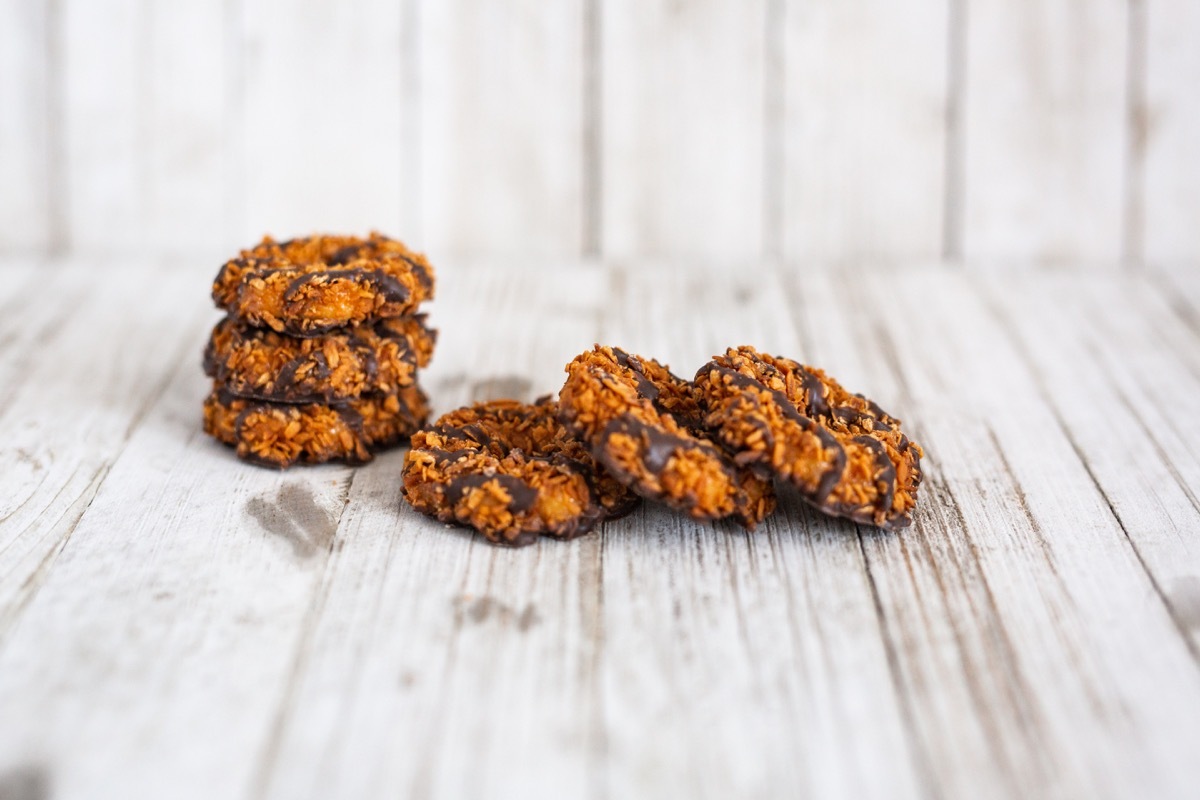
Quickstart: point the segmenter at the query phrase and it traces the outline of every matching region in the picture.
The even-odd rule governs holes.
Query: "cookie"
[[[765,479],[774,476],[795,486],[806,500],[825,513],[888,529],[909,526],[921,479],[920,462],[923,450],[900,430],[900,422],[870,400],[849,392],[822,371],[788,359],[766,355],[746,346],[728,350],[698,370],[694,383],[705,412],[705,423],[737,461]]]
[[[437,335],[425,325],[424,315],[390,318],[371,325],[356,326],[317,338],[298,338],[246,325],[229,316],[215,326],[204,354],[204,370],[232,394],[245,398],[290,403],[329,403],[355,399],[368,394],[393,394],[415,383],[418,368],[428,365]]]
[[[517,546],[530,544],[543,535],[567,540],[591,531],[599,521],[629,512],[639,500],[604,472],[581,443],[570,437],[557,419],[558,405],[549,397],[532,404],[502,399],[463,408],[440,417],[434,425],[413,435],[403,471],[403,497],[418,510],[442,521],[470,526],[495,543]]]
[[[770,482],[736,464],[703,430],[700,407],[693,386],[657,362],[631,355],[615,347],[599,346],[575,358],[566,368],[568,377],[559,395],[560,419],[569,430],[588,444],[594,456],[616,479],[643,497],[661,501],[699,521],[733,517],[750,530],[775,508],[775,496]]]
[[[283,469],[300,462],[313,464],[337,459],[357,465],[371,460],[373,451],[398,443],[411,435],[425,423],[429,412],[426,395],[415,385],[392,395],[369,396],[342,404],[279,404],[236,397],[217,384],[204,403],[204,430],[219,440],[235,447],[239,458],[256,464]]]
[[[213,285],[213,297],[217,305],[242,322],[294,336],[319,336],[336,328],[412,314],[420,303],[434,296],[434,272],[425,257],[408,249],[401,243],[373,232],[367,239],[344,236],[313,236],[278,243],[267,237],[261,243],[224,264]]]

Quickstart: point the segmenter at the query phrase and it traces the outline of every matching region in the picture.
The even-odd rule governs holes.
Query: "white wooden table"
[[[440,264],[440,295],[432,309],[441,344],[424,381],[438,412],[499,393],[531,397],[558,389],[566,360],[598,340],[661,358],[685,375],[727,344],[749,343],[819,365],[903,418],[929,455],[915,526],[895,534],[819,517],[792,498],[753,536],[727,524],[698,525],[651,505],[576,542],[503,550],[416,514],[399,500],[401,449],[358,469],[332,465],[278,473],[245,465],[200,432],[201,345],[216,316],[207,295],[215,261],[187,259],[152,266],[4,263],[0,292],[0,798],[477,797],[1197,797],[1200,772],[1200,271],[1087,275],[1010,270],[980,277],[938,266],[841,272],[747,265],[717,273],[641,264],[564,264],[540,269]]]

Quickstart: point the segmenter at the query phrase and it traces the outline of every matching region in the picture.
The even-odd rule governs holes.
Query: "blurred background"
[[[540,259],[616,258],[692,259],[725,264],[772,260],[1110,265],[1195,259],[1200,252],[1200,4],[1193,0],[670,0],[401,0],[349,3],[264,0],[0,0],[0,254],[149,256],[222,252],[262,236],[379,228],[443,258]]]

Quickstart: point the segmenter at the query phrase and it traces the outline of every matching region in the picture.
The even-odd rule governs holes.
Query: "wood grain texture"
[[[111,280],[103,281],[77,268],[34,275],[23,288],[27,293],[55,298],[53,306],[14,303],[5,324],[5,386],[0,393],[0,437],[6,466],[0,547],[4,554],[0,598],[0,646],[21,609],[38,591],[46,573],[148,408],[155,403],[179,359],[193,364],[198,356],[194,341],[203,324],[194,304],[184,305],[198,288],[184,276],[110,267]]]
[[[974,0],[966,4],[964,97],[963,256],[969,261],[1033,260],[1040,262],[1114,262],[1121,256],[1126,139],[1127,2],[1120,0],[1079,3],[1062,0],[1044,3]]]
[[[545,257],[579,256],[584,222],[584,61],[584,0],[547,4],[527,0],[499,5],[475,0],[420,3],[421,229],[425,248],[447,256],[516,253]]]
[[[1200,227],[1194,223],[1200,215],[1200,161],[1194,157],[1194,143],[1200,139],[1200,103],[1196,102],[1194,88],[1200,75],[1200,9],[1196,4],[1159,0],[1146,0],[1145,106],[1136,118],[1135,141],[1144,162],[1143,248],[1145,258],[1153,262],[1194,260],[1200,256]]]
[[[703,259],[760,256],[764,248],[763,171],[765,0],[697,0],[693,2],[615,0],[603,3],[601,19],[602,119],[602,252],[609,257],[670,255]]]
[[[686,376],[727,344],[751,343],[819,365],[900,416],[928,453],[915,526],[890,534],[819,516],[791,494],[754,535],[727,524],[697,525],[651,504],[579,541],[505,550],[411,512],[398,496],[402,449],[361,468],[329,466],[278,473],[245,465],[199,431],[199,404],[207,388],[197,356],[215,314],[206,295],[212,266],[196,259],[168,269],[4,262],[0,320],[0,788],[33,786],[52,797],[643,797],[1190,797],[1200,775],[1192,744],[1200,734],[1200,573],[1196,396],[1200,381],[1200,286],[1192,272],[1095,278],[1023,270],[979,278],[948,267],[895,271],[776,271],[750,261],[699,271],[693,265],[564,263],[545,270],[443,261],[431,322],[442,330],[437,355],[422,379],[438,413],[473,400],[554,392],[567,359],[600,340],[659,357]]]
[[[872,0],[784,4],[784,166],[783,203],[783,252],[790,257],[824,260],[851,260],[884,254],[896,258],[937,258],[943,249],[947,154],[947,105],[949,98],[948,36],[950,0],[900,5]]]
[[[1193,534],[1200,528],[1200,505],[1193,487],[1200,485],[1200,464],[1189,444],[1197,441],[1200,429],[1176,410],[1190,404],[1200,378],[1200,361],[1183,356],[1196,345],[1195,334],[1171,313],[1154,287],[1117,277],[1094,280],[1083,293],[1070,280],[1040,280],[1037,293],[1025,282],[1005,288],[990,284],[986,293],[996,301],[996,312],[1036,370],[1042,389],[1053,404],[1065,430],[1144,565],[1181,633],[1190,640],[1193,653],[1200,662],[1200,638],[1193,597],[1200,588],[1200,545]],[[1078,391],[1090,401],[1072,406],[1054,398],[1069,398]],[[1113,430],[1119,426],[1129,431],[1115,447]],[[1124,343],[1119,355],[1106,345],[1114,340]]]
[[[897,649],[914,704],[917,730],[941,785],[953,796],[979,786],[981,766],[1001,794],[1092,794],[1175,793],[1195,768],[1179,735],[1191,725],[1189,708],[1200,701],[1200,671],[1154,585],[1052,405],[1031,380],[1027,364],[959,278],[934,273],[873,281],[845,281],[840,308],[859,306],[873,321],[859,347],[894,368],[892,389],[875,393],[910,397],[920,405],[904,414],[920,414],[912,432],[929,447],[929,504],[914,537],[873,539],[888,556],[880,573],[888,578],[883,605],[913,615],[898,627],[912,635],[924,628],[915,656],[905,646]],[[956,689],[974,713],[943,716]],[[887,310],[921,304],[923,313],[900,317]],[[945,726],[969,716],[972,723],[945,737]],[[1080,743],[1079,730],[1103,731],[1095,742]],[[955,665],[953,671],[927,670],[938,663]],[[941,611],[918,610],[932,599]],[[886,378],[891,371],[878,367],[871,375]]]
[[[364,234],[373,228],[401,236],[415,220],[403,219],[404,193],[415,176],[402,173],[405,149],[405,111],[402,106],[408,64],[401,51],[407,21],[400,3],[378,1],[351,6],[318,2],[289,3],[282,0],[245,0],[243,14],[244,47],[242,111],[244,141],[241,240],[250,244],[266,233],[283,238],[317,231]]]

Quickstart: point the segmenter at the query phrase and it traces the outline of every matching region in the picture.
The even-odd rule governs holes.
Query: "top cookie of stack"
[[[205,431],[236,447],[239,457],[277,467],[339,459],[355,462],[369,461],[371,451],[407,438],[428,416],[427,400],[417,384],[417,370],[429,363],[436,337],[417,308],[434,294],[434,273],[426,258],[396,241],[373,232],[369,237],[313,236],[278,243],[269,238],[224,264],[213,285],[213,300],[228,314],[215,328],[205,351],[205,370],[214,380],[214,389],[205,404]]]

